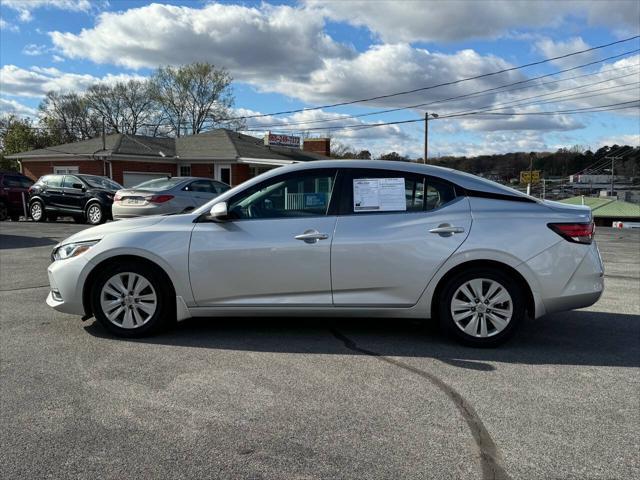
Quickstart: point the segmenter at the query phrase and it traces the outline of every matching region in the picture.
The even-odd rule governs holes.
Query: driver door
[[[330,265],[330,248],[337,216],[332,213],[335,201],[332,196],[337,175],[337,169],[313,169],[275,176],[240,192],[228,201],[229,220],[224,222],[202,221],[196,224],[192,234],[189,258],[189,270],[192,289],[197,305],[203,307],[211,306],[312,305],[332,305]]]

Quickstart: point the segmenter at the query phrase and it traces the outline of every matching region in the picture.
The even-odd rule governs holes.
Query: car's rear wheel
[[[463,343],[473,346],[484,347],[492,347],[501,344],[513,334],[525,315],[525,296],[518,282],[512,277],[497,269],[491,268],[474,268],[452,277],[443,288],[439,308],[439,317],[445,329]]]
[[[125,337],[140,337],[155,333],[175,319],[175,295],[166,281],[162,281],[163,275],[155,269],[145,264],[139,264],[134,262],[126,265],[115,265],[101,272],[92,287],[91,296],[92,310],[97,320],[108,330],[118,336]]]
[[[85,217],[88,224],[94,225],[102,224],[105,220],[104,212],[100,204],[94,202],[87,207]]]
[[[7,219],[8,217],[8,211],[7,206],[3,203],[5,202],[0,202],[0,221],[3,221]]]
[[[37,200],[31,203],[29,212],[32,219],[36,222],[44,222],[46,219],[43,203]]]

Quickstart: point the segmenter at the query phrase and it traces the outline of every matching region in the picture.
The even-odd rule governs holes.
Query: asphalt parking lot
[[[113,339],[95,322],[54,312],[43,303],[48,291],[46,272],[52,245],[86,226],[64,223],[3,222],[0,226],[0,375],[1,379],[0,474],[1,478],[118,478],[323,479],[345,478],[566,479],[640,479],[640,232],[598,228],[597,237],[606,266],[606,293],[596,305],[584,310],[552,315],[527,323],[512,342],[494,350],[464,348],[440,334],[436,328],[399,320],[295,319],[201,319],[182,322],[174,331],[140,341]]]

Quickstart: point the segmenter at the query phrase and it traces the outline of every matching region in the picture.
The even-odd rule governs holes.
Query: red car
[[[19,217],[25,215],[25,206],[29,198],[28,189],[34,182],[30,179],[19,172],[7,171],[0,171],[0,222],[10,218],[14,221],[18,221]]]

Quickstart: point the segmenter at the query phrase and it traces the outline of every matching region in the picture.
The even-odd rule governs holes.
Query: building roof
[[[139,155],[147,157],[164,157],[182,159],[225,160],[250,159],[270,160],[286,162],[295,162],[328,159],[323,155],[298,149],[265,145],[262,139],[225,129],[216,129],[204,133],[176,138],[151,137],[138,135],[110,134],[105,137],[105,149],[103,150],[102,139],[98,137],[93,139],[13,154],[6,158],[24,160],[50,156],[82,156]]]
[[[175,156],[175,140],[170,138],[150,137],[138,135],[110,134],[105,136],[104,149],[101,137],[39,149],[17,153],[6,157],[12,159],[26,159],[45,156],[62,156],[66,155],[79,156],[90,156],[99,154],[101,156],[113,154],[140,155],[162,157],[162,153],[168,157]]]
[[[560,201],[564,203],[575,205],[582,205],[584,199],[584,205],[589,206],[593,213],[594,218],[600,218],[604,217],[611,218],[640,218],[640,205],[610,198],[576,196]]]

